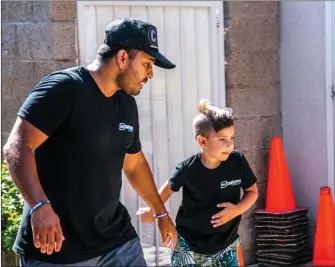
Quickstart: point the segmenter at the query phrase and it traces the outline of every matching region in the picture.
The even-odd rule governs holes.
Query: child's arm
[[[255,184],[250,187],[246,189],[244,189],[244,194],[240,202],[236,205],[235,205],[231,203],[222,203],[218,204],[218,207],[224,208],[222,211],[212,216],[212,221],[213,227],[217,227],[244,213],[245,212],[255,203],[258,197],[258,192],[257,185]]]
[[[154,220],[154,213],[150,207],[145,207],[147,208],[139,208],[139,209],[136,214],[138,215],[143,223],[152,223]],[[163,185],[158,191],[163,202],[164,203],[167,201],[172,194],[173,192],[170,188],[170,187],[167,180]]]
[[[159,190],[160,191],[158,191],[163,202],[164,204],[167,201],[172,194],[173,192],[170,187],[168,183],[168,181],[166,181],[163,185]]]
[[[256,184],[255,184],[250,187],[244,190],[244,194],[241,200],[236,206],[238,209],[240,214],[242,214],[252,207],[256,201],[258,197],[258,189]]]

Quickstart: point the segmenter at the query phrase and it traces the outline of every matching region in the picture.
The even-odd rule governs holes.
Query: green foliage
[[[3,162],[1,165],[1,209],[2,213],[1,220],[1,247],[2,251],[9,251],[12,249],[19,226],[22,214],[23,206],[23,201],[20,194],[11,178],[9,173],[7,164]]]

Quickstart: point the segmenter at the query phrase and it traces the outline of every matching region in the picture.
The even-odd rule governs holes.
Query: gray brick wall
[[[243,244],[243,252],[246,264],[254,263],[254,243],[255,233],[252,212],[265,206],[269,146],[271,138],[276,135],[281,135],[280,96],[278,76],[278,60],[277,56],[278,46],[278,26],[277,21],[278,3],[271,1],[265,2],[253,1],[230,1],[225,3],[225,32],[226,62],[227,104],[233,108],[236,119],[236,147],[244,152],[253,170],[258,178],[258,185],[260,196],[255,206],[244,215],[240,229],[240,233]]]
[[[3,1],[1,9],[2,15],[2,22],[1,26],[2,32],[1,50],[2,56],[2,129],[1,135],[2,147],[7,139],[16,117],[16,113],[23,102],[28,93],[41,78],[52,71],[75,65],[77,64],[76,39],[76,2],[70,1]]]

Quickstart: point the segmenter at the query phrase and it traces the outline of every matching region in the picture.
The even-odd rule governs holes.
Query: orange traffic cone
[[[256,245],[259,249],[256,250],[256,258],[259,264],[273,266],[277,264],[284,266],[292,266],[310,261],[312,260],[312,251],[309,246],[308,237],[308,208],[297,208],[296,205],[294,195],[284,151],[283,144],[281,137],[275,137],[271,139],[269,162],[266,208],[254,211],[256,238]],[[288,250],[294,252],[289,254]]]
[[[335,211],[333,199],[330,187],[322,187],[320,191],[320,197],[318,206],[318,210],[316,226],[316,230],[314,242],[313,265],[318,266],[335,266]]]
[[[286,160],[284,151],[283,144],[281,137],[275,137],[271,140],[268,179],[267,193],[266,204],[266,211],[271,212],[287,212],[295,210],[296,206],[293,189],[291,184],[289,172]]]

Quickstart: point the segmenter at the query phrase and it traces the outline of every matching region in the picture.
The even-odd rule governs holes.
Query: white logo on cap
[[[148,33],[148,37],[151,44],[157,44],[157,33],[155,28],[154,27],[150,27],[152,28],[149,28]]]

